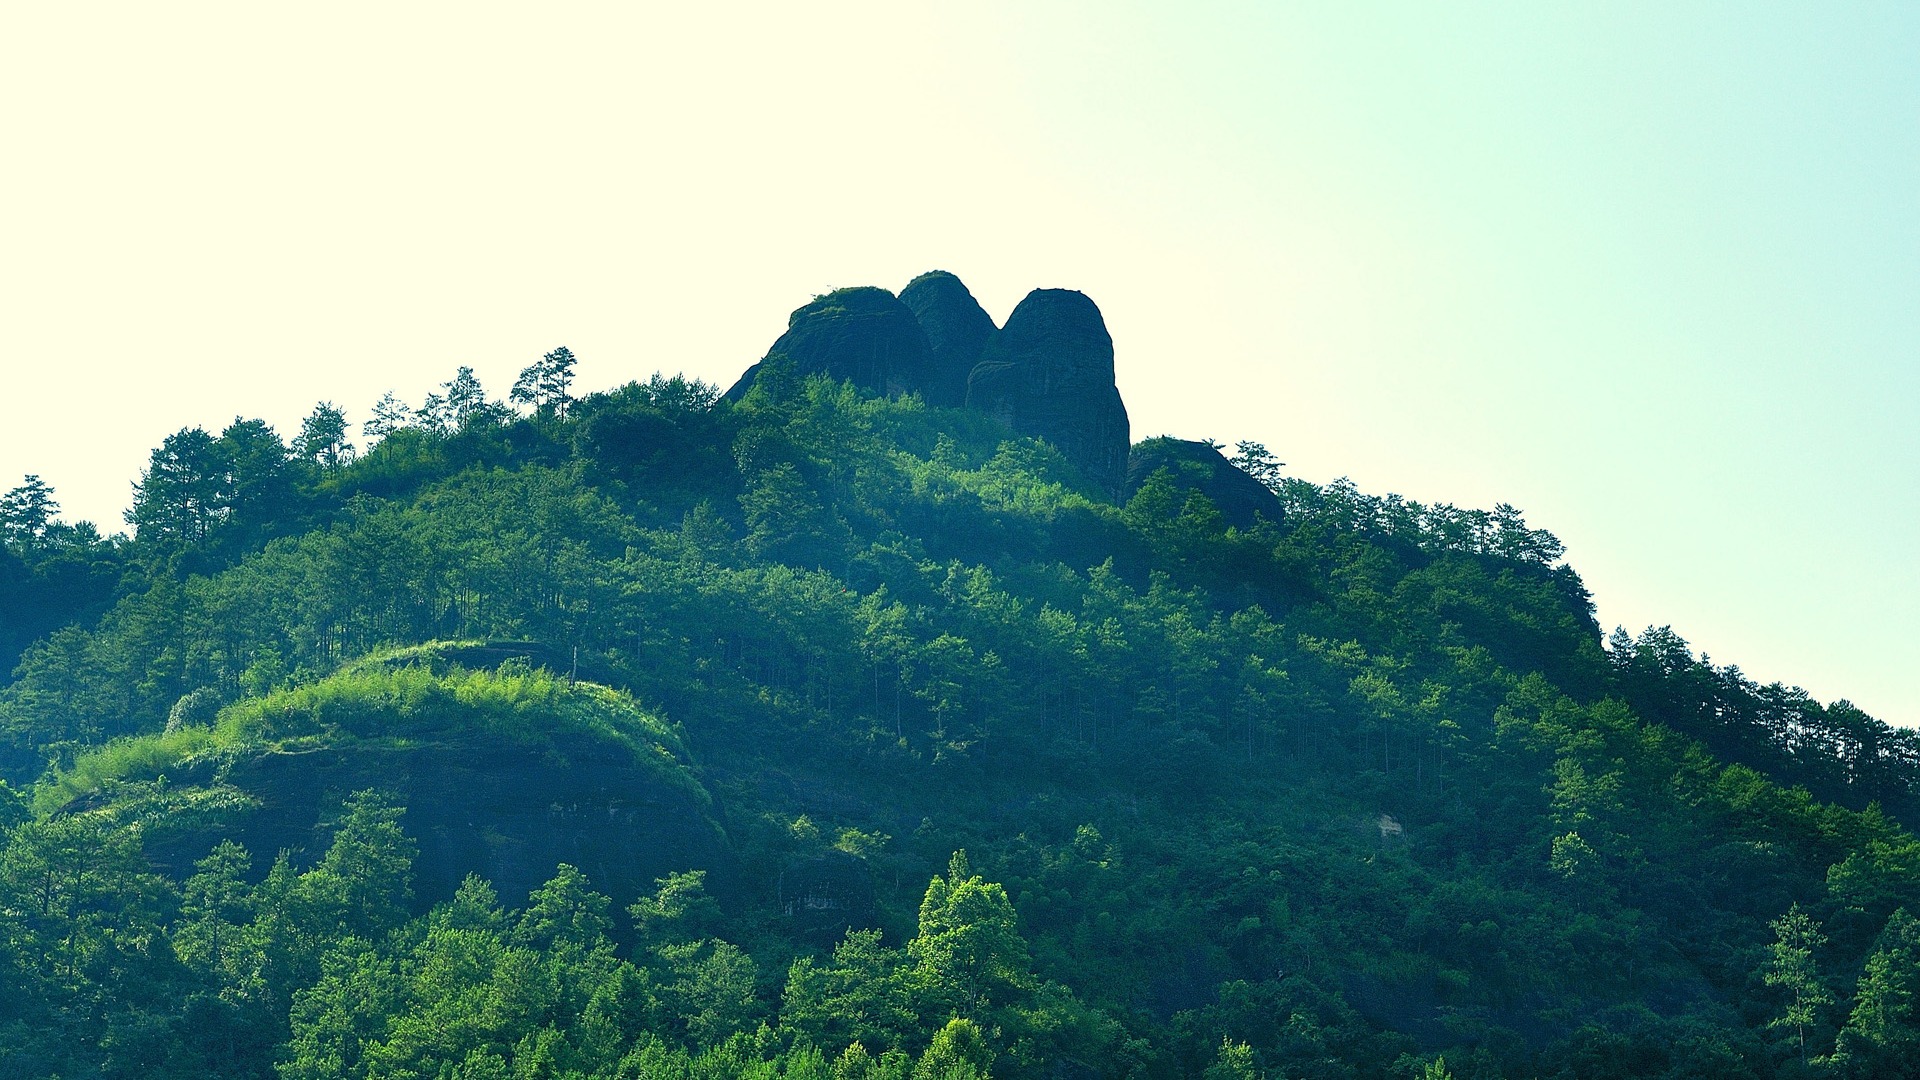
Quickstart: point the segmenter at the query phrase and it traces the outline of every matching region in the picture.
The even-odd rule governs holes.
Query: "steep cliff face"
[[[921,391],[929,384],[931,359],[927,338],[913,312],[889,291],[875,287],[840,288],[801,307],[790,315],[788,330],[768,349],[767,360],[784,356],[799,377],[821,374],[848,381],[873,394],[895,395]],[[725,400],[738,400],[750,388],[766,360],[749,369],[725,395]]]
[[[970,408],[996,416],[1018,434],[1045,439],[1092,478],[1109,496],[1118,497],[1125,487],[1130,436],[1127,413],[1115,383],[1113,343],[1096,304],[1078,291],[1049,289],[1032,291],[999,330],[959,278],[944,271],[933,271],[914,278],[897,298],[882,288],[864,287],[838,290],[797,309],[763,361],[749,368],[723,398],[740,400],[778,357],[797,378],[821,373],[878,395],[920,394],[931,406]]]
[[[900,300],[911,310],[924,331],[930,350],[930,367],[923,393],[929,404],[957,409],[965,404],[967,381],[997,327],[960,279],[946,271],[931,271],[915,278],[900,292]]]
[[[1096,304],[1081,292],[1043,288],[1029,293],[986,347],[981,361],[968,376],[967,406],[1000,418],[1017,432],[1049,441],[1112,495],[1118,496],[1125,485],[1130,442],[1128,414],[1115,385],[1114,346]]]
[[[1231,463],[1218,449],[1206,442],[1159,437],[1142,441],[1132,449],[1128,468],[1126,494],[1130,498],[1155,473],[1165,468],[1174,484],[1185,490],[1197,490],[1213,502],[1227,522],[1243,529],[1251,528],[1260,516],[1278,524],[1283,516],[1282,504],[1274,492]]]

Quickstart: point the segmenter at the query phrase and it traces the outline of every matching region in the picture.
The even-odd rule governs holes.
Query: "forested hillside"
[[[620,1077],[1901,1077],[1920,1048],[1920,739],[1859,712],[1705,663],[1669,628],[1605,637],[1559,542],[1508,506],[1466,511],[1292,479],[1264,448],[1147,439],[1116,464],[1127,435],[1104,330],[1073,294],[1030,297],[1004,329],[979,324],[942,275],[903,291],[854,290],[817,299],[734,393],[672,376],[576,396],[570,352],[548,353],[497,401],[464,369],[413,408],[388,395],[361,430],[323,403],[289,441],[258,420],[170,435],[146,465],[121,537],[58,521],[56,494],[33,477],[5,497],[0,577],[0,738],[0,1077]]]

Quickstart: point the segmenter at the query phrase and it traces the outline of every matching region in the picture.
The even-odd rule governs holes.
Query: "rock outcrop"
[[[1128,415],[1115,383],[1113,343],[1096,304],[1078,291],[1046,289],[1030,292],[999,330],[959,278],[942,270],[914,277],[897,297],[875,286],[836,290],[792,312],[787,332],[724,394],[724,401],[739,401],[775,361],[786,364],[797,379],[821,373],[883,396],[918,393],[931,405],[950,408],[966,407],[996,416],[1017,434],[1045,439],[1114,498],[1125,488],[1130,443]]]
[[[912,311],[889,291],[875,287],[840,289],[815,299],[790,314],[788,330],[772,345],[763,361],[749,369],[723,397],[731,401],[744,396],[768,361],[784,356],[798,378],[823,373],[837,380],[848,380],[869,393],[888,395],[922,392],[929,385],[931,359],[926,336]]]
[[[915,277],[899,294],[900,300],[911,310],[925,334],[930,349],[930,366],[923,394],[929,404],[957,409],[965,404],[968,378],[996,330],[994,323],[959,278],[945,271],[932,271]]]
[[[1130,499],[1153,474],[1165,468],[1174,484],[1181,489],[1200,492],[1213,502],[1228,523],[1243,529],[1251,528],[1261,516],[1277,524],[1283,519],[1283,506],[1274,492],[1229,461],[1218,449],[1206,442],[1159,437],[1143,441],[1132,448],[1127,473],[1126,494]]]
[[[1125,485],[1130,444],[1129,418],[1115,384],[1113,343],[1097,306],[1086,295],[1073,290],[1041,289],[1030,292],[990,341],[968,379],[967,406],[1000,418],[1016,432],[1049,441],[1109,493],[1117,497]]]

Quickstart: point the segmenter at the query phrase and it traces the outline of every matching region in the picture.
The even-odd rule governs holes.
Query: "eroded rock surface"
[[[788,330],[772,345],[763,361],[749,369],[724,396],[727,401],[743,397],[768,362],[783,356],[798,378],[822,373],[837,380],[847,380],[873,394],[895,395],[921,391],[929,384],[931,359],[926,336],[912,310],[891,293],[875,286],[840,289],[812,301],[791,313]]]
[[[1029,293],[990,342],[968,380],[967,406],[1000,418],[1017,432],[1049,441],[1111,495],[1118,496],[1125,484],[1130,444],[1129,416],[1115,384],[1113,343],[1097,306],[1086,295],[1073,290],[1041,289]]]
[[[935,270],[914,278],[900,293],[900,300],[911,310],[924,332],[931,352],[928,380],[922,391],[929,404],[957,409],[965,404],[967,379],[996,330],[995,324],[959,278],[949,272]]]

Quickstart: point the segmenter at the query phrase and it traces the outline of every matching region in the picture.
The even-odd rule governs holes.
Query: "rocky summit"
[[[1129,417],[1115,384],[1113,343],[1097,305],[1084,294],[1073,290],[1041,289],[1032,291],[1016,308],[1002,330],[989,342],[982,359],[968,378],[967,406],[1002,418],[1014,431],[1047,440],[1111,494],[1118,495],[1125,482],[1130,443]]]
[[[889,291],[875,287],[842,288],[818,297],[790,314],[788,329],[771,347],[762,362],[751,367],[725,396],[732,401],[744,395],[768,363],[784,358],[797,376],[824,374],[876,394],[897,395],[924,391],[929,382],[929,353],[927,338],[913,312]]]
[[[930,380],[923,393],[928,403],[945,407],[960,407],[965,404],[967,380],[997,328],[990,317],[956,275],[937,269],[914,278],[900,293],[900,300],[911,310],[926,335],[931,354]]]
[[[919,394],[932,406],[967,407],[996,417],[1017,433],[1048,441],[1110,496],[1119,496],[1126,484],[1130,438],[1128,416],[1115,382],[1113,343],[1097,305],[1080,291],[1035,289],[1016,308],[1004,328],[998,328],[959,278],[942,270],[914,278],[898,296],[877,287],[840,289],[820,297],[792,313],[787,333],[724,396],[738,401],[773,362],[786,362],[797,377],[823,373],[879,395]]]

